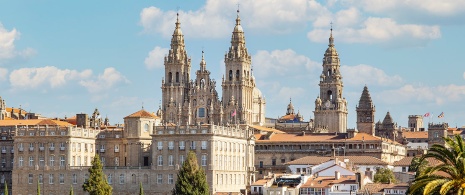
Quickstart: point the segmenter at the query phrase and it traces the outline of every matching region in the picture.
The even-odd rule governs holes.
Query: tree
[[[446,146],[435,144],[429,149],[429,152],[421,157],[420,161],[426,161],[427,158],[435,159],[441,162],[441,164],[434,166],[426,166],[423,170],[417,171],[417,175],[409,189],[409,194],[439,194],[443,195],[448,194],[465,194],[465,142],[459,135],[455,135],[453,138],[447,137],[443,138]]]
[[[71,184],[71,187],[69,195],[74,195],[73,186]]]
[[[4,195],[8,195],[9,193],[7,183],[5,180],[4,193]]]
[[[411,163],[409,167],[409,172],[415,172],[423,170],[428,164],[428,162],[426,161],[420,161],[420,158],[414,157],[411,162]]]
[[[395,182],[395,177],[391,169],[387,168],[379,168],[374,176],[374,182],[377,183],[391,183]]]
[[[210,194],[208,184],[206,180],[206,176],[204,170],[198,165],[197,158],[195,152],[190,151],[185,162],[183,164],[177,175],[177,178],[174,189],[172,191],[173,195],[177,194],[192,195],[206,195]]]
[[[42,194],[40,192],[40,184],[38,179],[37,186],[37,195],[38,195]]]
[[[144,195],[143,187],[141,182],[140,181],[140,186],[139,195]]]
[[[103,173],[102,166],[99,155],[97,154],[93,157],[92,163],[92,167],[88,169],[89,175],[89,177],[82,186],[83,190],[90,193],[88,194],[90,195],[111,195],[112,193],[112,188],[108,183],[105,174]]]

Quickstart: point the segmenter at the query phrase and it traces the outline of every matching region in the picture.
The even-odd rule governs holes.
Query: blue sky
[[[175,15],[178,9],[188,54],[192,59],[192,72],[198,69],[203,48],[208,68],[216,80],[220,81],[224,71],[223,57],[229,46],[238,4],[248,48],[252,58],[257,85],[267,100],[266,117],[276,117],[284,115],[290,98],[306,120],[313,118],[314,102],[319,92],[318,82],[321,71],[321,61],[328,42],[330,23],[333,22],[335,43],[341,59],[341,71],[345,87],[343,93],[349,104],[349,128],[355,127],[355,109],[365,84],[369,89],[376,108],[376,120],[382,120],[388,110],[399,125],[407,126],[407,115],[432,113],[433,117],[424,122],[449,122],[450,126],[465,126],[465,59],[465,37],[465,0],[408,0],[338,0],[316,1],[310,0],[268,1],[238,0],[228,1],[218,0],[196,1],[44,1],[0,1],[0,95],[10,107],[18,107],[50,117],[68,117],[82,112],[91,114],[95,107],[113,123],[122,123],[124,117],[140,109],[143,105],[146,110],[157,111],[161,97],[161,82],[163,75],[163,57],[167,52],[174,27]],[[444,120],[436,117],[442,112],[446,113]],[[221,92],[219,84],[216,89]]]

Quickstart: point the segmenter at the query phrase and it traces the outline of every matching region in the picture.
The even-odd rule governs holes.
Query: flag
[[[232,117],[236,115],[236,110],[234,110],[234,111],[231,115]]]
[[[444,113],[442,111],[441,114],[437,117],[439,118],[443,118],[444,117]]]
[[[430,113],[428,112],[424,114],[424,117],[429,117],[430,115]]]

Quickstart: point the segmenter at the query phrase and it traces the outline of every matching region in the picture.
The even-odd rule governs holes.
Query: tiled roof
[[[56,125],[65,127],[67,126],[71,126],[73,125],[67,122],[57,120],[45,119],[29,119],[27,120],[0,120],[0,126],[4,126],[25,125],[49,125],[54,126]]]
[[[426,131],[418,131],[414,132],[402,132],[402,136],[408,139],[413,139],[418,138],[427,139],[428,137],[428,132]]]
[[[20,111],[20,109],[22,114],[26,114],[27,113],[24,109],[18,108],[12,108],[8,107],[4,110],[6,110],[6,112],[10,112],[14,109],[13,113],[14,112],[15,113],[19,113]]]
[[[393,163],[394,166],[408,166],[410,165],[412,160],[415,157],[409,156],[411,157],[405,157],[402,159]],[[428,165],[435,166],[441,164],[442,164],[442,162],[433,158],[426,158],[427,162],[428,160]]]
[[[276,129],[270,128],[265,127],[256,125],[249,125],[249,127],[253,128],[260,131],[270,132],[277,133],[286,133],[282,131]]]
[[[385,142],[393,143],[397,144],[397,142],[387,139],[383,139],[379,137],[364,133],[358,133],[352,138],[346,139],[346,133],[341,133],[337,134],[331,133],[311,133],[303,135],[293,134],[288,134],[284,133],[282,134],[274,134],[270,136],[258,134],[255,135],[256,141],[257,143],[264,142],[264,143],[271,142],[339,142],[343,140],[348,142],[353,141],[379,141],[383,140]]]
[[[250,185],[258,185],[262,186],[266,184],[266,183],[269,181],[265,179],[261,179],[256,181],[252,184]]]
[[[313,165],[322,163],[333,159],[338,158],[339,161],[344,161],[344,159],[348,159],[349,163],[353,163],[355,165],[387,165],[389,164],[377,158],[370,156],[339,156],[333,157],[313,156],[308,156],[306,157],[300,158],[293,161],[286,163],[288,165],[303,165],[301,164],[309,165]]]
[[[279,119],[282,120],[294,120],[296,116],[294,115],[296,114],[291,114],[283,116]]]
[[[301,188],[326,188],[331,186],[331,185],[344,183],[346,184],[353,183],[355,184],[356,183],[356,179],[355,175],[353,176],[341,176],[337,181],[335,177],[325,177],[309,178],[306,183],[301,186]]]
[[[153,118],[157,119],[158,117],[155,115],[146,111],[143,109],[141,110],[140,110],[130,115],[125,117],[126,118]]]
[[[390,183],[368,183],[370,184],[366,184],[363,191],[365,192],[365,190],[371,193],[375,193],[384,192],[384,189],[398,189],[403,188],[401,189],[406,189],[410,186],[406,183],[396,183],[398,184]]]

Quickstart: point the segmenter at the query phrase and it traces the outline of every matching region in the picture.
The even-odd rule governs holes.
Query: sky
[[[2,0],[0,4],[0,95],[9,107],[21,108],[48,117],[69,117],[79,113],[92,113],[95,108],[110,119],[110,123],[122,123],[124,117],[141,109],[156,112],[161,100],[161,83],[164,72],[163,58],[167,53],[178,12],[188,54],[192,60],[192,74],[199,69],[202,49],[212,78],[220,82],[224,72],[224,55],[230,45],[238,7],[248,50],[252,57],[253,71],[257,86],[266,98],[266,116],[274,118],[285,115],[286,108],[291,98],[293,104],[306,120],[313,118],[314,102],[319,93],[319,76],[322,70],[322,58],[327,46],[332,22],[335,46],[339,54],[344,85],[343,95],[348,101],[348,128],[356,128],[356,108],[364,86],[368,87],[376,109],[375,119],[382,121],[388,110],[398,126],[407,126],[408,115],[423,115],[429,112],[431,117],[425,118],[423,122],[448,122],[452,127],[465,125],[465,37],[465,0],[325,0],[260,0],[222,0],[188,1],[181,0],[123,1],[115,0],[87,1],[10,1]],[[219,83],[216,90],[221,94],[221,87]],[[445,118],[436,117],[443,111]]]

